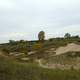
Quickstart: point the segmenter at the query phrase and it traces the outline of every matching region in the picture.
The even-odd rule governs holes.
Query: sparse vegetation
[[[76,64],[80,63],[80,60],[77,60],[77,57],[80,57],[80,52],[74,52],[78,54],[73,54],[73,52],[69,52],[64,55],[65,54],[57,56],[53,56],[55,52],[51,52],[51,49],[55,50],[61,46],[65,46],[70,43],[73,43],[80,44],[80,37],[78,36],[72,36],[70,35],[72,34],[66,33],[64,37],[60,38],[61,37],[55,38],[50,38],[52,39],[45,40],[45,32],[43,31],[41,31],[38,36],[38,39],[40,40],[32,41],[26,41],[22,40],[18,41],[10,40],[9,43],[3,44],[1,44],[0,49],[5,55],[2,58],[0,55],[0,80],[61,80],[59,79],[64,80],[79,80],[80,78],[79,73],[80,75],[80,70],[76,70],[74,69],[73,65],[77,65]],[[44,59],[44,64],[48,63],[52,64],[54,63],[59,64],[57,63],[61,64],[65,64],[63,65],[67,64],[72,65],[70,69],[68,70],[63,70],[63,71],[59,69],[47,69],[40,67],[40,65],[36,62],[37,58],[38,60],[40,59]],[[12,53],[16,55],[15,53],[26,53],[18,56],[12,56],[14,55],[7,56],[11,53]],[[22,61],[22,57],[24,59],[29,59],[26,61]],[[30,52],[32,52],[31,54],[27,54]],[[33,53],[34,52],[36,53]]]
[[[74,69],[68,70],[63,70],[65,71],[59,70],[45,69],[40,67],[34,63],[23,63],[25,64],[22,63],[14,62],[10,60],[6,60],[2,58],[0,58],[0,80],[61,80],[59,79],[64,80],[79,80],[80,78],[80,70],[76,71],[78,70],[72,70]]]

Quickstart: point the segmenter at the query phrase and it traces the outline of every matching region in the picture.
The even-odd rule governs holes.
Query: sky
[[[64,36],[65,33],[71,33],[73,35],[80,35],[80,0],[0,0],[0,43],[8,42],[8,40],[23,40],[21,39],[28,40],[33,40],[37,39],[37,36],[40,31],[45,31],[46,36],[46,40],[47,38],[51,38],[59,36]]]

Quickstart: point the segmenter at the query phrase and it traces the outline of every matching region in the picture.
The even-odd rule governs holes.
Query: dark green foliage
[[[66,33],[64,36],[64,38],[70,38],[71,36],[71,34],[70,33]]]
[[[8,49],[4,48],[3,48],[0,50],[4,53],[2,54],[9,55],[10,51]]]
[[[44,31],[40,31],[38,35],[38,38],[40,42],[43,42],[45,38],[45,32]]]

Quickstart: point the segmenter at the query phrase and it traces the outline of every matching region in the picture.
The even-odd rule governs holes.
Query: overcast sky
[[[42,30],[45,31],[46,35],[46,39],[47,38],[58,36],[62,36],[66,33],[68,32],[72,34],[72,35],[76,35],[78,34],[79,36],[80,32],[80,0],[0,0],[0,43],[3,42],[7,42],[9,40],[17,40],[21,39],[30,40],[37,39],[37,36],[38,32]]]

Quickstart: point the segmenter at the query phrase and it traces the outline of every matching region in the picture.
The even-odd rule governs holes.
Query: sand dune
[[[69,44],[68,45],[64,47],[60,47],[57,49],[56,49],[55,53],[56,51],[56,55],[59,55],[64,53],[71,52],[71,51],[76,52],[76,51],[79,52],[80,50],[80,45],[73,43]]]

